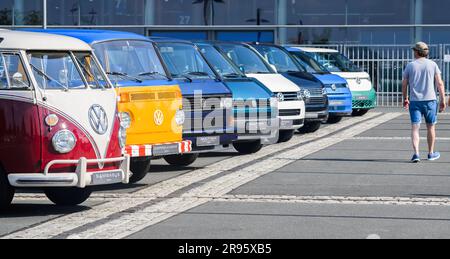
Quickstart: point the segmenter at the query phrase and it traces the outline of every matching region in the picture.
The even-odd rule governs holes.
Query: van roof
[[[285,47],[291,50],[297,50],[306,52],[317,53],[338,53],[338,51],[334,49],[319,48],[305,47],[291,46],[287,46]]]
[[[77,29],[26,29],[27,31],[36,32],[40,32],[53,34],[67,36],[76,38],[82,40],[88,44],[92,45],[99,42],[111,41],[116,40],[136,40],[151,41],[142,35],[140,35],[135,33],[119,31],[103,30],[78,29]]]
[[[71,50],[72,51],[91,51],[91,47],[86,43],[74,38],[41,33],[31,32],[18,31],[4,30],[0,30],[0,36],[3,40],[0,43],[0,49],[19,50],[42,50],[65,51]]]

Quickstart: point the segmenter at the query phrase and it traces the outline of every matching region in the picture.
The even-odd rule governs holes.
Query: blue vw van
[[[195,42],[197,46],[203,54],[208,62],[221,77],[226,86],[232,90],[233,96],[233,105],[235,120],[235,125],[238,136],[238,140],[232,143],[236,150],[242,154],[250,154],[259,151],[263,145],[274,144],[278,142],[279,126],[277,100],[275,94],[261,83],[255,79],[247,77],[233,62],[210,43],[206,42]]]
[[[232,91],[225,85],[217,74],[209,65],[197,47],[191,42],[181,40],[166,38],[153,37],[150,39],[155,41],[161,55],[171,75],[178,83],[181,89],[183,97],[183,108],[186,113],[186,122],[183,129],[183,137],[193,142],[193,153],[209,152],[219,150],[222,148],[229,148],[238,138],[235,129],[233,111]],[[174,163],[181,160],[179,158],[171,163]],[[184,158],[187,155],[179,155]],[[190,161],[186,159],[186,164]]]
[[[342,117],[352,115],[352,93],[345,79],[328,71],[324,66],[314,59],[312,55],[298,48],[291,48],[287,47],[288,51],[306,68],[308,72],[312,74],[325,85],[329,102],[329,115],[328,123],[337,123],[342,120]]]

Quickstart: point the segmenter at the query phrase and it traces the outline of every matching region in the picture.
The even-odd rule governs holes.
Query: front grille
[[[162,100],[167,99],[175,99],[176,97],[176,93],[174,92],[160,92],[162,93],[158,93],[158,99]]]
[[[315,88],[311,89],[308,89],[312,97],[313,96],[322,96],[323,94],[322,89],[320,88]]]
[[[193,97],[183,98],[183,109],[186,111],[211,111],[213,110],[220,109],[221,105],[221,98],[226,98],[222,96],[207,96],[209,97],[195,98]]]
[[[299,100],[297,94],[297,92],[282,92],[282,93],[284,97],[284,101],[297,101]],[[277,95],[280,93],[275,93],[275,95]]]
[[[213,120],[208,120],[208,122],[202,118],[186,118],[186,120],[183,126],[183,130],[186,131],[222,131],[226,128],[227,124],[226,116],[217,115],[216,117],[215,115]]]
[[[368,100],[353,100],[352,104],[353,108],[360,108],[358,109],[370,108],[374,107],[375,104],[374,101]]]
[[[308,99],[307,104],[312,105],[325,105],[326,103],[326,98],[324,97],[310,97],[312,98]]]
[[[288,109],[286,110],[279,110],[279,116],[297,116],[301,115],[301,110],[299,109]]]
[[[238,108],[246,108],[244,107],[253,108],[271,108],[270,103],[270,101],[266,99],[262,99],[258,100],[234,100],[233,103],[233,107]],[[254,105],[255,103],[256,105],[256,106]]]
[[[154,93],[132,93],[134,94],[130,94],[130,100],[133,102],[143,101],[154,100],[156,99],[156,94]]]
[[[347,88],[347,85],[345,84],[335,84],[336,88]],[[326,85],[327,88],[332,88],[332,87],[331,83],[330,85]]]

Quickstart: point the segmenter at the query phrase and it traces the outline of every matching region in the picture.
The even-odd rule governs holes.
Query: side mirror
[[[246,72],[245,71],[245,67],[243,66],[239,66],[240,71],[245,74]]]
[[[273,70],[277,73],[278,73],[277,69],[275,65],[272,64],[270,65]]]
[[[18,72],[16,72],[12,77],[12,79],[16,82],[23,82],[23,74],[22,74]]]

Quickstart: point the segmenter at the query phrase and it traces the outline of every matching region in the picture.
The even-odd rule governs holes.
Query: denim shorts
[[[422,117],[424,117],[427,124],[432,125],[436,124],[437,123],[438,107],[438,102],[435,100],[431,101],[411,101],[409,111],[410,109],[410,113],[411,119],[412,124],[421,124],[422,122]]]

